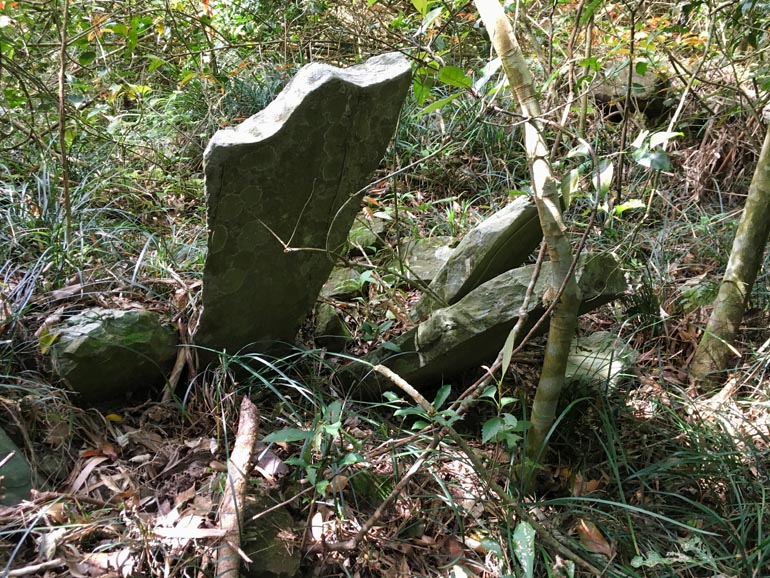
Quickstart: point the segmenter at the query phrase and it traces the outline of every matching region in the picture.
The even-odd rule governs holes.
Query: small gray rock
[[[577,380],[584,380],[598,387],[607,387],[615,390],[623,376],[627,375],[639,357],[639,353],[614,334],[609,332],[600,331],[581,337],[577,337],[573,340],[565,374],[568,379]]]
[[[242,549],[251,560],[251,564],[242,564],[241,573],[244,578],[292,578],[298,574],[302,555],[299,545],[299,539],[292,539],[295,522],[285,507],[274,508],[280,500],[279,496],[272,497],[268,494],[262,495],[251,495],[247,497],[244,520],[245,530],[241,542]],[[260,515],[256,520],[252,521],[255,515]],[[271,510],[264,514],[265,510]]]

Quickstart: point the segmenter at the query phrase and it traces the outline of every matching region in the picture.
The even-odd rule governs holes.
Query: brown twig
[[[219,527],[226,532],[217,554],[217,576],[221,578],[239,578],[241,552],[240,546],[240,535],[247,484],[247,478],[254,455],[257,439],[259,416],[258,410],[248,396],[244,396],[241,405],[239,423],[234,447],[229,459],[227,482],[219,509]]]

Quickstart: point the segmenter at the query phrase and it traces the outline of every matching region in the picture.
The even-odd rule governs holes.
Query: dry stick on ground
[[[228,478],[219,511],[219,527],[226,532],[217,554],[217,578],[239,578],[240,554],[240,532],[248,477],[255,451],[258,430],[259,412],[248,396],[244,396],[241,405],[239,423],[234,447],[228,463]]]
[[[600,570],[570,548],[563,537],[548,530],[538,521],[522,506],[517,502],[509,498],[505,490],[497,483],[492,475],[486,475],[485,479],[494,498],[513,508],[519,518],[528,522],[544,542],[555,550],[561,555],[587,570],[598,575],[603,574]],[[386,377],[415,400],[430,415],[435,415],[435,408],[405,380],[385,366],[379,365],[373,369]],[[460,447],[467,456],[477,473],[488,472],[476,455],[474,451],[456,431],[452,426],[441,420],[439,422],[442,428]]]

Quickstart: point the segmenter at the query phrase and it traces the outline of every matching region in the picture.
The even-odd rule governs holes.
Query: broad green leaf
[[[671,167],[670,161],[667,153],[661,150],[650,150],[643,148],[636,151],[632,154],[632,158],[640,165],[655,170],[669,170]]]
[[[422,408],[414,406],[406,408],[402,408],[395,411],[393,415],[397,417],[400,417],[414,415],[419,415],[425,417],[426,413]]]
[[[515,343],[515,332],[516,328],[514,327],[509,333],[504,344],[503,348],[502,363],[501,369],[503,376],[507,373],[510,363]]]
[[[592,0],[584,9],[581,15],[579,23],[581,27],[586,25],[595,13],[597,9],[603,2],[603,0]]]
[[[473,86],[476,91],[481,92],[484,87],[495,73],[498,71],[502,64],[501,58],[497,57],[486,64],[481,70],[481,76],[476,81]]]
[[[585,58],[578,60],[578,64],[580,67],[589,69],[597,72],[601,69],[601,65],[597,57],[588,57],[590,58]]]
[[[532,578],[534,574],[534,567],[535,551],[534,546],[535,532],[531,525],[525,521],[520,521],[513,533],[514,553],[522,568],[525,578]]]
[[[78,61],[81,66],[87,66],[94,62],[97,55],[95,51],[91,50],[87,50],[79,54]]]
[[[58,338],[60,334],[59,332],[51,332],[48,327],[44,327],[40,333],[38,339],[38,343],[40,351],[42,355],[46,355],[52,346]]]
[[[165,64],[169,64],[165,60],[154,55],[149,55],[147,58],[151,61],[148,67],[148,71],[151,72],[155,70]]]
[[[645,141],[650,133],[651,132],[645,129],[640,132],[631,144],[630,146],[637,149],[644,147]]]
[[[22,106],[26,103],[26,98],[24,92],[15,88],[6,87],[3,92],[5,98],[8,105],[13,108],[17,107]]]
[[[566,158],[583,157],[590,156],[590,151],[586,143],[580,143],[575,147],[574,147],[567,153]]]
[[[637,74],[641,76],[645,76],[647,72],[648,67],[648,63],[643,61],[640,61],[635,64],[635,70]]]
[[[360,454],[353,452],[348,452],[339,462],[340,466],[354,465],[354,464],[366,462],[365,458],[363,458]]]
[[[495,440],[499,434],[503,431],[503,420],[499,417],[493,417],[485,422],[482,428],[482,443],[487,443],[492,440]]]
[[[326,411],[327,421],[331,423],[338,422],[342,414],[342,403],[338,400],[334,400],[327,406]]]
[[[515,402],[516,398],[504,396],[505,397],[501,397],[500,402],[500,406],[501,408],[511,404]]]
[[[615,207],[614,211],[616,215],[620,215],[627,210],[632,209],[640,208],[644,208],[645,206],[644,202],[639,199],[630,199],[630,200]]]
[[[571,201],[575,196],[575,194],[579,189],[579,169],[572,169],[562,177],[561,188],[562,197],[564,200],[564,207],[569,208]]]
[[[480,542],[482,547],[486,550],[494,553],[500,558],[502,558],[502,549],[497,541],[488,537],[484,537]]]
[[[417,103],[422,106],[430,95],[430,86],[424,81],[428,78],[422,75],[416,74],[412,84],[412,89]]]
[[[469,88],[473,85],[471,78],[465,74],[463,70],[455,66],[443,66],[439,71],[438,78],[442,83],[459,88]]]
[[[497,392],[497,387],[493,385],[491,385],[486,387],[480,395],[479,397],[482,398],[488,397],[489,398],[493,398],[496,396]]]
[[[451,392],[451,385],[447,384],[440,388],[433,403],[433,408],[437,411],[441,409],[445,402]]]
[[[295,428],[286,428],[286,429],[275,431],[267,435],[263,440],[264,443],[286,443],[309,440],[315,434],[310,431],[302,430]]]
[[[389,351],[397,353],[401,352],[401,348],[398,345],[391,342],[383,342],[381,345],[382,348]]]
[[[198,73],[194,71],[184,71],[184,73],[182,77],[179,82],[179,86],[180,88],[185,85],[190,81],[198,76]]]
[[[110,30],[111,30],[113,34],[120,36],[126,36],[128,32],[128,27],[123,23],[115,23],[110,26]]]
[[[459,92],[448,96],[433,103],[423,109],[416,114],[417,118],[421,117],[437,110],[461,96],[463,93]]]
[[[422,16],[426,15],[428,7],[428,0],[412,0],[413,5]]]
[[[662,131],[654,133],[650,136],[649,145],[651,149],[663,144],[674,138],[683,136],[683,133],[677,132]]]

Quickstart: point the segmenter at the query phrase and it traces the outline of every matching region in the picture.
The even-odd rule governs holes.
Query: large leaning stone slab
[[[536,248],[543,238],[536,207],[529,197],[519,197],[485,220],[466,234],[430,285],[429,289],[415,308],[415,318],[423,318],[436,309],[456,303],[477,287],[495,277],[522,264]]]
[[[433,312],[429,318],[393,342],[374,351],[365,360],[373,365],[383,363],[409,382],[416,386],[439,383],[444,379],[476,367],[495,358],[518,319],[534,266],[525,266],[502,274],[476,288],[454,305]],[[580,312],[584,313],[624,295],[627,288],[625,277],[616,258],[610,255],[583,255],[580,260],[576,273],[582,299]],[[342,377],[350,382],[359,379],[358,387],[353,387],[354,394],[363,397],[374,397],[379,391],[393,387],[361,364],[350,366],[349,372],[356,378]],[[545,309],[542,302],[544,292],[550,285],[550,263],[544,263],[540,276],[534,288],[528,307],[529,316],[522,337],[542,315]],[[394,354],[393,349],[401,350]]]
[[[211,140],[204,155],[208,216],[209,241],[203,281],[203,311],[195,340],[197,345],[232,353],[248,348],[256,350],[269,349],[275,341],[292,341],[333,267],[332,253],[341,250],[360,206],[360,192],[380,161],[393,134],[410,81],[409,63],[401,54],[393,53],[372,58],[362,65],[341,69],[319,63],[304,67],[269,106],[233,130],[219,130]]]

